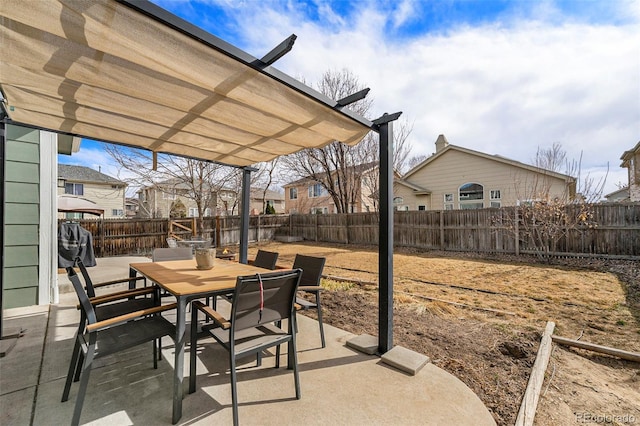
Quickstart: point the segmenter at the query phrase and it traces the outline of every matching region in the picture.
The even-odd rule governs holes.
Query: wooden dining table
[[[187,304],[192,300],[227,293],[234,290],[238,276],[253,275],[266,272],[265,269],[245,264],[238,263],[226,260],[216,259],[213,268],[208,270],[197,269],[195,259],[187,260],[137,263],[130,263],[130,274],[139,274],[145,277],[175,297],[177,302],[173,396],[173,414],[172,421],[175,425],[182,417],[182,402],[184,394],[184,359]]]

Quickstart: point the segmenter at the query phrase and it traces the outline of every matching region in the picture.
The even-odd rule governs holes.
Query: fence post
[[[349,244],[349,214],[346,215],[345,228],[346,228],[345,231],[346,244]]]
[[[104,218],[101,217],[99,222],[100,242],[101,248],[100,253],[100,257],[104,257],[106,251],[105,248],[105,235]]]
[[[214,236],[215,240],[214,243],[214,247],[219,247],[220,245],[220,237],[221,239],[220,230],[220,217],[216,215],[215,219],[214,232]]]
[[[519,237],[519,220],[518,207],[517,205],[514,209],[515,219],[514,233],[515,241],[515,252],[516,256],[520,256]]]
[[[315,219],[315,240],[317,243],[318,239],[318,215],[317,213],[314,215]]]
[[[444,246],[445,241],[444,234],[444,211],[440,209],[440,216],[439,214],[440,222],[440,249],[444,251],[445,249],[445,244]]]

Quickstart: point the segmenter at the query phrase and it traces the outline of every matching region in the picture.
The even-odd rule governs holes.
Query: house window
[[[312,208],[310,212],[312,214],[327,214],[328,212],[327,206],[322,208],[318,207],[319,208]]]
[[[121,209],[112,209],[112,216],[119,216],[117,217],[123,216],[123,210]]]
[[[501,191],[499,190],[491,190],[490,193],[490,207],[495,208],[500,208],[501,206]]]
[[[477,183],[466,183],[460,187],[459,191],[459,195],[460,209],[480,209],[484,207],[483,198],[484,200],[484,189],[482,185]]]
[[[444,209],[447,210],[453,210],[454,204],[454,197],[453,193],[447,193],[449,194],[444,194]]]
[[[309,186],[308,191],[309,198],[313,198],[320,197],[326,194],[325,193],[323,186],[319,183],[313,185]]]
[[[398,205],[403,203],[403,198],[401,197],[394,197],[393,199],[393,203],[394,205]]]
[[[426,211],[426,206],[424,205],[419,205],[418,207],[418,211]]]
[[[188,216],[186,217],[199,217],[198,215],[198,211],[197,207],[195,208],[189,208],[188,211]],[[208,217],[211,216],[211,208],[206,208],[204,212],[204,217]]]
[[[83,192],[83,184],[75,183],[65,183],[65,194],[69,194],[81,196],[84,195]]]
[[[289,197],[292,201],[293,200],[298,198],[297,188],[289,188]]]

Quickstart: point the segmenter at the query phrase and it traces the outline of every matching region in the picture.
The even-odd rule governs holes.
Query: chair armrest
[[[146,277],[140,276],[139,277],[135,277],[125,278],[98,283],[93,285],[94,288],[111,285],[129,282],[129,281],[133,281],[146,280]]]
[[[90,298],[90,301],[93,306],[114,301],[142,295],[151,294],[155,292],[157,288],[151,287],[146,287],[137,289],[130,290],[126,290]]]
[[[210,306],[206,305],[199,301],[193,301],[192,304],[192,309],[197,309],[203,312],[206,316],[210,318],[218,325],[225,330],[231,328],[231,323],[219,313],[211,308]]]
[[[137,311],[123,315],[111,318],[91,324],[89,324],[86,328],[88,332],[92,332],[100,330],[100,329],[110,327],[117,324],[129,321],[136,318],[146,316],[163,312],[169,310],[177,308],[177,303],[171,303],[173,304],[164,305],[145,309]]]
[[[299,286],[298,289],[299,291],[310,292],[319,292],[323,290],[324,289],[320,286]]]

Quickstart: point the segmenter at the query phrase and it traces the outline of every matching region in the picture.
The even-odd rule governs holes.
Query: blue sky
[[[640,141],[640,0],[525,1],[471,0],[402,1],[194,0],[152,0],[158,5],[257,57],[263,55],[291,34],[299,36],[292,51],[276,63],[276,68],[313,84],[327,70],[350,69],[371,92],[374,103],[372,117],[387,112],[403,111],[403,117],[414,126],[409,140],[415,154],[429,154],[435,151],[434,141],[443,133],[452,144],[529,163],[533,161],[537,150],[559,142],[573,160],[582,156],[582,175],[598,180],[608,174],[605,193],[614,191],[618,182],[627,182],[626,169],[620,168],[620,155]],[[96,144],[84,140],[81,152],[73,157],[61,157],[61,162],[98,166],[115,176],[117,172]]]

